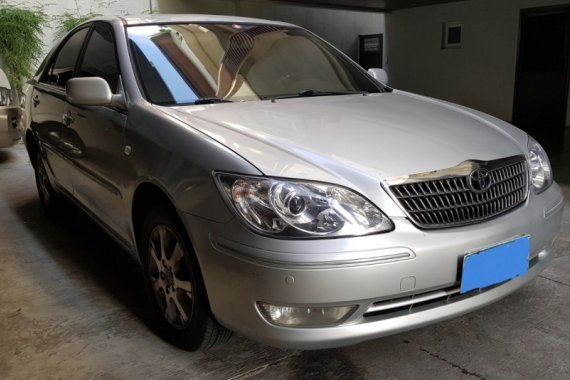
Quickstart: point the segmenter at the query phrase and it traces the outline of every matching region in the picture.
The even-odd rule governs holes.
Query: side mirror
[[[68,102],[78,105],[98,105],[118,107],[123,108],[125,104],[123,96],[120,94],[113,94],[106,80],[100,77],[84,77],[80,78],[75,78],[71,79],[66,82],[66,97]]]
[[[385,85],[389,84],[388,83],[388,76],[387,72],[383,69],[379,68],[370,68],[368,71],[369,75],[370,75],[379,82]]]

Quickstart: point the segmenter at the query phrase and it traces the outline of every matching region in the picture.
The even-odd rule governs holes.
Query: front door
[[[570,8],[544,8],[521,11],[521,17],[516,82],[513,110],[513,123],[530,134],[546,146],[552,148],[560,148],[564,140],[568,90],[568,59],[570,48]]]
[[[77,174],[71,180],[74,195],[88,210],[105,223],[118,238],[127,241],[129,237],[129,220],[124,216],[129,214],[123,196],[124,173],[128,170],[128,162],[124,152],[124,129],[127,117],[126,112],[112,107],[102,106],[80,106],[67,103],[64,110],[65,127],[62,134],[67,157]],[[114,93],[121,92],[119,68],[116,55],[112,29],[108,24],[96,23],[88,40],[78,66],[77,77],[101,77],[105,79]]]

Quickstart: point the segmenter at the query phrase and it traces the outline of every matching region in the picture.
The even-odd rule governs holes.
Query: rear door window
[[[70,37],[67,40],[60,49],[46,74],[40,81],[60,87],[64,87],[67,81],[72,78],[77,61],[84,41],[87,35],[89,28],[87,27],[76,32]]]

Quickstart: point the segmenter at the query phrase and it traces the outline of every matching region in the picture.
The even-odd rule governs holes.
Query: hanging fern
[[[99,16],[100,15],[91,12],[87,14],[83,15],[76,15],[67,11],[62,14],[54,17],[55,21],[57,25],[56,30],[56,37],[59,38],[63,37],[67,32],[71,30],[76,26],[83,22],[88,20],[93,17]]]
[[[7,5],[5,2],[0,0],[0,60],[8,79],[14,88],[20,88],[24,81],[31,77],[38,60],[41,56],[43,46],[42,37],[42,28],[47,20],[47,16],[41,8],[21,8]]]

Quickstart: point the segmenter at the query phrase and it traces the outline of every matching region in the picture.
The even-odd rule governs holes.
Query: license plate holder
[[[477,289],[483,288],[503,282],[525,274],[528,270],[528,261],[530,250],[530,240],[529,236],[523,236],[516,239],[479,251],[467,254],[464,257],[460,293],[465,293]]]

